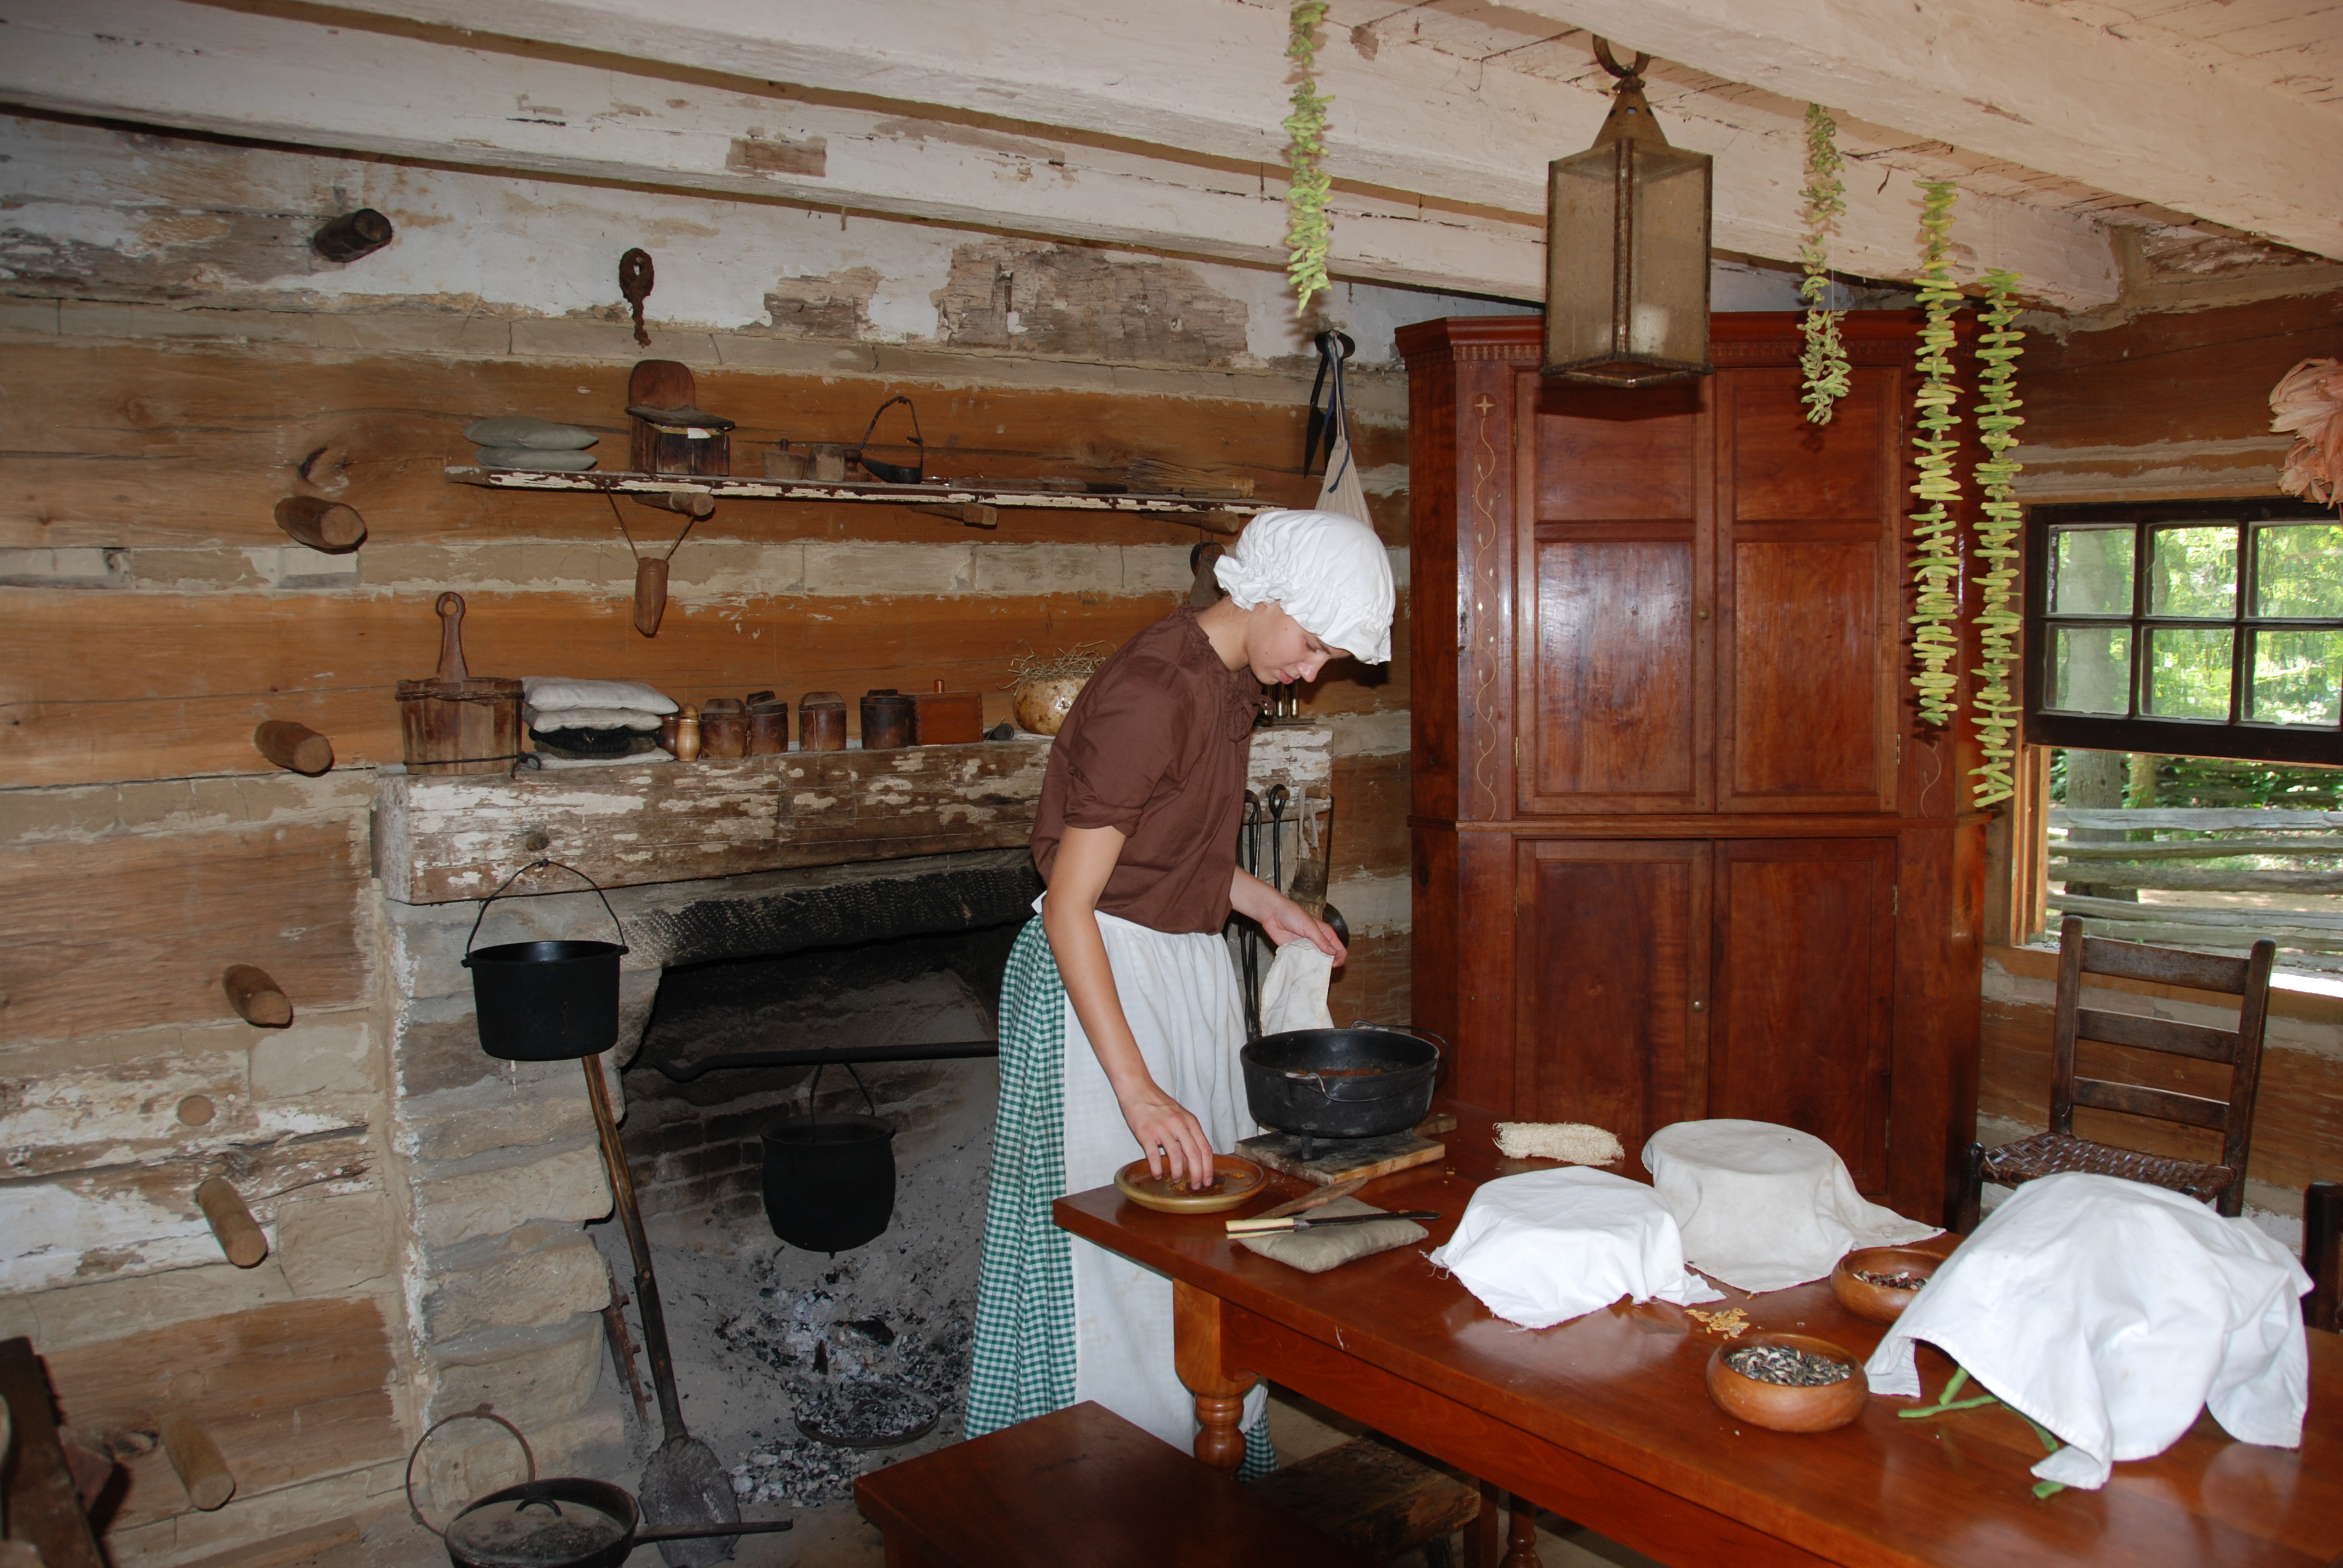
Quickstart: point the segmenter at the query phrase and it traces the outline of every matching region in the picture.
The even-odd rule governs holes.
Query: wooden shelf
[[[912,485],[773,479],[742,477],[671,476],[620,471],[568,471],[488,468],[458,465],[444,470],[449,481],[490,488],[626,494],[696,491],[721,499],[756,499],[837,503],[879,503],[918,507],[986,507],[1018,509],[1101,511],[1167,515],[1182,522],[1223,533],[1235,530],[1215,521],[1217,514],[1239,518],[1273,508],[1274,503],[1248,498],[1205,497],[1179,493],[1094,493],[1087,490],[1021,489],[998,484],[939,482]]]

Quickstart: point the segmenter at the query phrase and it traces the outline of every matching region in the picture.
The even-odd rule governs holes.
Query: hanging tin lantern
[[[1543,374],[1564,379],[1613,387],[1638,387],[1709,375],[1708,332],[1712,157],[1670,147],[1644,98],[1641,73],[1651,57],[1639,52],[1632,67],[1621,68],[1605,40],[1594,41],[1597,58],[1617,80],[1613,106],[1590,150],[1549,164],[1548,278]]]

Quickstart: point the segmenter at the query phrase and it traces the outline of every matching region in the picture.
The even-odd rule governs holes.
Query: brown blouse
[[[1197,622],[1196,609],[1185,606],[1133,638],[1096,672],[1080,693],[1053,746],[1031,842],[1035,863],[1046,882],[1066,828],[1113,827],[1127,841],[1097,905],[1103,911],[1166,933],[1218,932],[1227,920],[1252,726],[1266,699],[1249,670],[1228,670]]]

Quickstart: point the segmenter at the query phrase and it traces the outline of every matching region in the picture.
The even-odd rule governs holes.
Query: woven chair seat
[[[2115,1176],[2177,1191],[2209,1203],[2235,1181],[2235,1172],[2228,1168],[2122,1149],[2055,1132],[2045,1132],[1987,1151],[1983,1159],[1983,1178],[2006,1186],[2063,1172],[2076,1171]]]

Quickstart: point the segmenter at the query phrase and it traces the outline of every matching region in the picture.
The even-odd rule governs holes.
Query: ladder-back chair
[[[2187,1193],[2235,1218],[2242,1208],[2275,944],[2265,938],[2243,959],[2084,936],[2082,920],[2070,915],[2062,922],[2048,1131],[1988,1151],[1973,1147],[1961,1221],[1973,1229],[1982,1180],[2012,1185],[2063,1171],[2085,1171],[2125,1177]],[[2077,1074],[2077,1044],[2082,1039],[2228,1064],[2232,1071],[2227,1101]],[[2107,975],[2239,997],[2239,1021],[2235,1030],[2080,1006],[2083,980],[2087,974]],[[2220,1163],[2209,1164],[2097,1143],[2073,1135],[2074,1111],[2078,1106],[2165,1120],[2222,1132]]]

